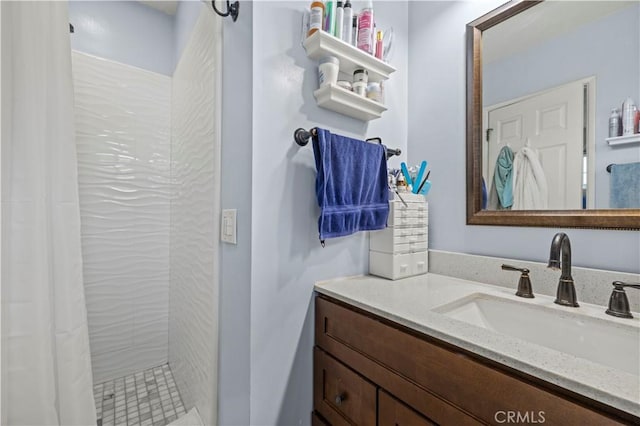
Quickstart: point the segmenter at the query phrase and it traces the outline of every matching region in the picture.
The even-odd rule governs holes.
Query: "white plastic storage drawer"
[[[369,270],[370,274],[394,280],[414,275],[425,274],[428,270],[428,255],[426,251],[422,252],[405,254],[393,254],[369,251],[369,262],[370,260]]]
[[[404,251],[408,247],[411,249],[408,251],[423,251],[427,249],[427,233],[426,228],[386,228],[383,230],[370,232],[370,250],[389,253],[398,253]]]
[[[412,275],[412,254],[404,254],[396,255],[385,253],[370,251],[369,254],[369,270],[370,274],[392,279],[397,279],[410,276]]]
[[[426,217],[428,208],[426,202],[415,202],[409,203],[405,206],[402,202],[398,201],[391,201],[390,204],[390,217]]]
[[[427,250],[422,252],[411,253],[412,258],[411,262],[412,268],[412,275],[417,275],[424,274],[428,272],[428,254]]]
[[[400,227],[425,227],[428,225],[428,221],[427,217],[399,217],[395,216],[392,223],[389,219],[389,226]]]

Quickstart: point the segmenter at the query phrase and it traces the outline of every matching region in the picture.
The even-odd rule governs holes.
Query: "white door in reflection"
[[[579,81],[485,108],[485,116],[488,130],[484,152],[485,160],[485,171],[484,176],[489,188],[492,181],[497,157],[503,146],[509,146],[515,154],[528,143],[530,147],[536,149],[547,180],[549,195],[548,208],[552,210],[575,209],[583,209],[583,198],[587,196],[583,191],[583,160],[587,152],[585,119],[586,93],[584,81]]]

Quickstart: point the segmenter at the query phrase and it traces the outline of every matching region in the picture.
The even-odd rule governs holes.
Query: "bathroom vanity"
[[[532,424],[537,423],[571,425],[639,424],[640,420],[640,382],[631,357],[627,372],[601,363],[597,356],[607,359],[608,353],[596,354],[595,361],[528,341],[530,335],[520,339],[475,323],[470,313],[478,307],[467,302],[477,296],[520,308],[512,290],[434,274],[394,282],[368,276],[324,282],[316,285],[314,369],[314,424],[402,425]],[[609,319],[599,313],[599,307],[591,305],[576,313],[565,307],[552,307],[552,297],[537,296],[521,309],[525,324],[536,320],[537,311],[543,312],[539,326],[553,334],[544,323],[549,319],[591,327],[590,320],[610,326],[614,335],[620,330],[640,339],[640,325],[638,320]]]

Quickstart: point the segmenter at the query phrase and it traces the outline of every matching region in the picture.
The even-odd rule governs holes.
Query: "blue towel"
[[[360,231],[385,229],[389,212],[386,153],[384,146],[333,134],[326,130],[318,129],[318,136],[313,141],[313,146],[317,172],[316,183],[316,195],[321,211],[318,223],[320,240],[344,236]]]
[[[610,208],[640,208],[640,162],[635,163],[619,164],[611,164],[610,191]]]

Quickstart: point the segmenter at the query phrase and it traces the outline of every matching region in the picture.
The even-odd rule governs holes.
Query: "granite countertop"
[[[524,299],[514,296],[515,290],[431,273],[425,275],[393,281],[371,276],[363,276],[330,280],[316,283],[315,288],[317,292],[354,306],[412,329],[470,351],[487,358],[640,417],[640,377],[633,374],[535,344],[481,327],[463,322],[433,311],[433,309],[478,292],[512,300],[545,306],[572,314],[607,320],[614,326],[618,325],[637,328],[640,345],[640,320],[636,314],[634,319],[620,319],[604,314],[605,307],[581,303],[580,308],[562,307],[553,303],[554,298],[537,294],[535,299]]]

